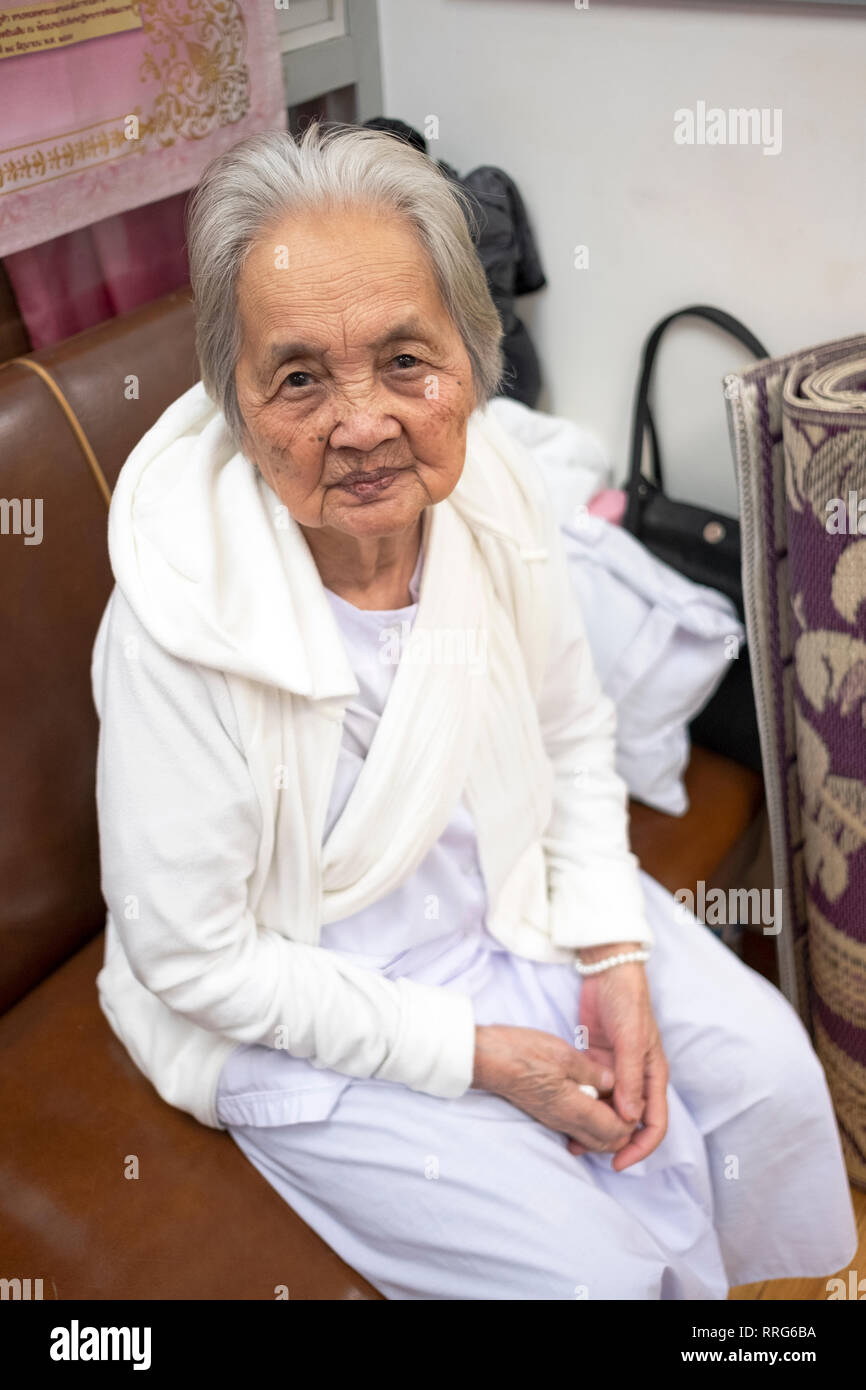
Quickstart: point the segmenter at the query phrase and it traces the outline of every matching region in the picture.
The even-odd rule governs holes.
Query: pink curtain
[[[159,297],[187,283],[189,271],[185,245],[183,215],[188,193],[184,192],[108,218],[5,257],[4,264],[34,348],[48,346],[104,320]]]

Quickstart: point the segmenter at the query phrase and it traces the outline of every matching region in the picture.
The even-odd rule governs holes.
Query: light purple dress
[[[730,1284],[784,1276],[829,1276],[853,1258],[858,1239],[826,1081],[801,1023],[783,996],[676,905],[672,895],[642,871],[641,880],[656,944],[648,968],[656,1016],[671,1069],[668,1134],[653,1155],[621,1174],[613,1172],[611,1155],[572,1157],[559,1136],[497,1096],[472,1089],[457,1100],[440,1100],[395,1083],[346,1077],[266,1046],[240,1046],[220,1074],[217,1112],[238,1146],[295,1211],[339,1254],[390,1299],[724,1299]],[[377,904],[322,929],[320,945],[388,975],[458,989],[473,997],[475,1021],[541,1028],[573,1044],[582,982],[570,965],[536,963],[508,952],[485,928],[486,896],[471,817],[460,803],[438,842],[409,879]],[[381,659],[415,618],[421,557],[406,608],[388,612],[363,611],[329,594],[361,693],[348,709],[326,825],[326,837],[345,805],[377,727],[397,667]]]

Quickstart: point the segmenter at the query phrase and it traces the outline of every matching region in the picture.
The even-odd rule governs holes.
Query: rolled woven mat
[[[805,1021],[828,1077],[851,1180],[866,1188],[866,336],[859,336],[754,364],[724,380],[740,493],[746,626],[758,709],[776,888],[781,888],[781,930],[777,938],[781,987]]]

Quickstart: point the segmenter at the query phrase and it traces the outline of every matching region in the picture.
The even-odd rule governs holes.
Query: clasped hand
[[[582,979],[578,1022],[587,1047],[575,1048],[556,1036],[540,1030],[502,1025],[477,1027],[474,1086],[497,1093],[551,1129],[566,1135],[571,1154],[613,1152],[613,1169],[620,1172],[645,1158],[659,1146],[667,1130],[666,1086],[670,1075],[652,1008],[644,965],[634,961]],[[600,1094],[597,1100],[580,1090],[581,1085],[592,1085]]]

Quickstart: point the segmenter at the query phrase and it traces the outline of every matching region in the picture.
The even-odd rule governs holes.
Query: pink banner
[[[267,128],[287,128],[275,8],[271,0],[146,0],[135,5],[116,0],[35,0],[30,4],[0,2],[0,257],[192,187],[207,161],[247,134]],[[121,24],[135,26],[85,38],[99,24],[116,29]]]

